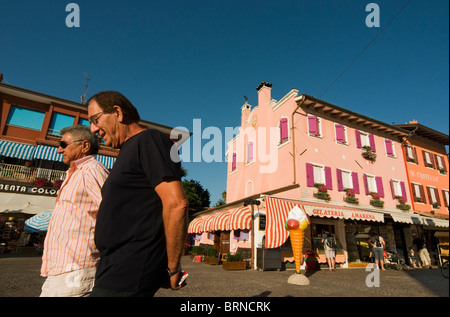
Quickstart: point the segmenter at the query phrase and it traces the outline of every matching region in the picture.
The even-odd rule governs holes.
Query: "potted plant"
[[[318,256],[315,251],[311,250],[310,250],[306,252],[304,257],[305,265],[306,270],[316,270],[317,268],[317,256]]]
[[[219,259],[217,256],[217,250],[213,247],[208,247],[205,251],[205,261],[204,261],[206,264],[217,265],[219,264]]]
[[[412,207],[408,204],[406,204],[406,199],[400,196],[396,197],[398,200],[399,204],[396,205],[396,208],[405,211],[409,211],[411,208]]]
[[[321,184],[317,184],[318,192],[313,194],[314,197],[320,199],[326,200],[330,200],[330,197],[328,193],[327,192],[327,187],[325,185]]]
[[[346,195],[344,198],[344,201],[348,203],[357,204],[359,204],[359,202],[358,198],[355,197],[355,191],[352,189],[345,189]]]
[[[228,251],[226,262],[223,262],[223,269],[226,270],[245,270],[247,265],[245,261],[243,259],[243,255],[240,253],[230,254]]]
[[[193,246],[192,248],[191,259],[197,258],[196,259],[198,258],[196,257],[201,257],[203,254],[203,249],[199,246]],[[198,262],[202,262],[200,261],[195,261]]]
[[[370,200],[370,205],[377,207],[383,208],[384,206],[384,201],[381,200],[381,195],[377,193],[370,193],[372,196],[372,200]]]
[[[377,157],[376,153],[371,150],[371,147],[366,145],[367,146],[363,146],[362,148],[364,152],[362,152],[362,154],[363,158],[364,158],[371,161],[375,161],[376,157]]]

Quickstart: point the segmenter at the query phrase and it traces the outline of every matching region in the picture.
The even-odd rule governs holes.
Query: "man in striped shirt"
[[[62,138],[57,152],[62,155],[64,163],[70,166],[56,200],[55,207],[49,225],[44,245],[43,260],[41,270],[41,275],[47,278],[42,287],[41,297],[77,297],[88,296],[93,288],[97,263],[99,259],[99,253],[94,242],[95,225],[99,206],[102,199],[101,189],[109,173],[107,169],[99,162],[95,158],[99,148],[98,137],[91,133],[89,127],[78,125],[61,130]]]

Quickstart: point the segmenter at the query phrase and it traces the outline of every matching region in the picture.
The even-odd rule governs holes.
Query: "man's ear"
[[[113,114],[118,117],[117,118],[120,123],[123,123],[124,121],[124,117],[123,112],[120,106],[115,105],[114,107],[113,105]]]
[[[91,149],[91,145],[89,141],[85,140],[84,139],[82,146],[82,152],[86,154],[89,153],[90,153]]]

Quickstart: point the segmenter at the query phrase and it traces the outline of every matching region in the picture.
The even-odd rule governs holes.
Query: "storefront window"
[[[368,242],[371,236],[372,232],[380,233],[378,224],[367,222],[363,222],[345,221],[345,228],[348,257],[348,262],[370,262],[370,250]]]

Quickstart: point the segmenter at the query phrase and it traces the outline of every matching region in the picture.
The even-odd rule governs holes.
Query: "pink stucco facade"
[[[370,206],[371,196],[368,192],[376,192],[380,194],[385,208],[395,208],[399,201],[393,196],[404,196],[409,204],[411,200],[409,191],[405,189],[408,184],[400,138],[406,135],[394,127],[377,123],[373,124],[367,117],[345,114],[328,105],[317,107],[318,102],[303,95],[299,96],[298,91],[294,89],[289,92],[279,101],[271,100],[271,86],[263,85],[258,92],[258,104],[255,108],[247,104],[242,107],[241,134],[229,142],[228,157],[227,202],[232,202],[256,194],[264,193],[297,183],[301,187],[282,194],[286,198],[313,198],[317,190],[313,184],[321,183],[326,185],[331,200],[342,203],[345,196],[344,188],[352,188],[356,190],[360,206]],[[362,157],[364,144],[371,146],[376,155],[376,160],[372,161]]]

